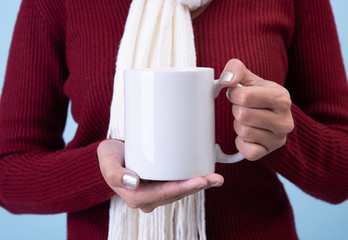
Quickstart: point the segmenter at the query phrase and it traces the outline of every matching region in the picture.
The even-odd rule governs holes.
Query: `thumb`
[[[232,59],[228,61],[228,62],[225,66],[225,67],[220,77],[220,84],[227,87],[232,86],[239,83],[243,85],[244,86],[264,86],[269,81],[266,81],[261,78],[253,73],[248,69],[246,67],[240,60],[236,59]]]
[[[124,168],[124,143],[117,140],[113,140],[109,139],[111,140],[106,140],[100,143],[98,147],[97,152],[100,170],[104,178],[108,185],[112,188],[119,187],[124,188],[137,189],[139,185],[139,178],[137,174],[130,170]]]

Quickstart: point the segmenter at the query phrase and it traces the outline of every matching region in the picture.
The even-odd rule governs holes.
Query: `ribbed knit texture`
[[[114,193],[109,189],[100,173],[96,153],[97,143],[105,138],[108,124],[116,56],[130,2],[126,0],[75,0],[23,0],[14,34],[0,107],[0,205],[14,213],[47,213],[68,212],[68,239],[107,239],[109,199]],[[292,110],[296,128],[288,137],[286,145],[256,162],[243,161],[232,165],[218,164],[215,170],[226,178],[222,188],[216,188],[206,191],[206,226],[208,239],[297,239],[292,210],[282,185],[276,175],[277,171],[312,196],[333,203],[338,203],[348,199],[348,89],[332,13],[328,0],[269,0],[259,1],[233,0],[216,0],[199,16],[193,21],[198,66],[214,67],[217,78],[229,58],[239,58],[257,75],[286,86],[290,92],[293,102]],[[221,93],[216,102],[216,139],[226,153],[235,153],[233,123],[231,105]],[[62,138],[65,123],[68,100],[72,102],[72,115],[79,125],[74,139],[65,147]]]

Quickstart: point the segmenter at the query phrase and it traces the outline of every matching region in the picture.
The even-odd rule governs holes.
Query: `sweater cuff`
[[[71,177],[67,176],[66,177],[74,180],[71,186],[72,195],[72,199],[67,203],[66,207],[72,211],[80,210],[91,207],[105,201],[109,200],[115,193],[107,184],[101,173],[98,160],[97,153],[97,149],[101,141],[100,141],[83,148],[76,150],[81,151],[81,155],[79,155],[79,159],[76,163],[77,166],[71,166],[77,170],[73,172],[74,176]]]

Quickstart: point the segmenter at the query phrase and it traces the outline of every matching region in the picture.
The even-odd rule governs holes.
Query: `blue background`
[[[296,225],[300,240],[320,240],[335,239],[339,240],[348,239],[348,201],[338,205],[332,205],[313,198],[307,195],[285,179],[281,177],[287,191],[294,210]],[[46,215],[14,215],[0,207],[0,240],[6,240],[29,239],[48,239],[52,240],[59,239],[66,239],[66,214]],[[2,89],[9,47],[16,18],[20,4],[20,0],[0,0],[0,89]],[[347,70],[348,58],[348,32],[345,27],[348,22],[347,9],[348,11],[348,1],[344,0],[331,0],[338,29],[345,65]],[[66,130],[64,134],[65,141],[69,141],[72,138],[76,129],[76,125],[69,114]]]

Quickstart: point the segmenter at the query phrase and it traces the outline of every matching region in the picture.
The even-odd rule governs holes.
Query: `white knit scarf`
[[[108,134],[108,138],[124,139],[124,83],[123,74],[124,70],[154,67],[158,68],[165,67],[196,67],[196,59],[193,31],[190,12],[206,4],[212,0],[132,0],[117,58],[110,120]],[[156,208],[152,213],[144,213],[139,210],[129,208],[119,196],[114,196],[111,200],[109,214],[110,214],[108,240],[129,240],[142,239],[146,240],[169,239],[187,240],[196,239],[205,239],[205,224],[204,191],[173,203]]]

